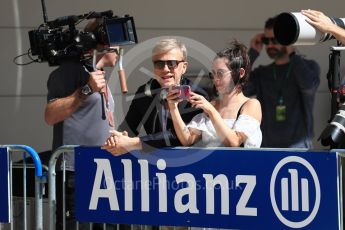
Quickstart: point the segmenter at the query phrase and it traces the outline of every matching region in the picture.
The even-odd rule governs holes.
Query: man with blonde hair
[[[206,92],[195,85],[188,79],[184,78],[183,75],[186,71],[188,66],[187,57],[187,51],[185,45],[180,41],[173,38],[160,40],[152,50],[152,57],[154,78],[151,79],[143,85],[139,87],[132,102],[123,122],[119,127],[118,131],[127,131],[121,132],[114,131],[108,139],[104,148],[114,155],[118,155],[126,153],[132,150],[142,150],[146,151],[156,148],[172,146],[180,146],[181,144],[176,135],[165,98],[167,90],[174,85],[189,85],[193,91],[206,96]],[[179,104],[179,109],[183,120],[187,123],[197,114],[203,111],[191,107],[191,104],[185,100]],[[146,132],[146,136],[137,137],[142,126]]]

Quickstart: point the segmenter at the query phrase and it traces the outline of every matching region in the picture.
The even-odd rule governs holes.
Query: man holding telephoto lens
[[[313,126],[313,109],[315,93],[320,82],[320,67],[315,61],[305,59],[301,56],[295,53],[294,47],[290,46],[284,46],[278,43],[274,36],[273,30],[275,18],[270,18],[266,21],[264,32],[256,35],[251,41],[249,53],[252,64],[256,60],[264,46],[269,57],[273,59],[273,63],[264,66],[262,65],[253,70],[250,75],[250,84],[245,95],[255,95],[261,104],[263,113],[261,127],[263,134],[263,138],[262,147],[285,148],[311,148],[314,133]]]
[[[166,99],[167,90],[171,88],[176,88],[176,84],[186,94],[190,85],[191,90],[208,98],[206,92],[190,81],[182,76],[186,72],[188,64],[187,61],[187,51],[185,45],[180,41],[173,38],[169,39],[164,39],[158,42],[152,50],[152,57],[154,78],[150,79],[147,83],[139,87],[122,124],[119,126],[118,130],[123,132],[113,131],[103,147],[114,155],[120,155],[135,150],[140,150],[149,151],[152,149],[171,146],[180,146],[182,145],[178,139],[175,132],[169,111]],[[184,100],[179,105],[179,110],[183,120],[187,123],[197,114],[203,110],[192,108],[188,100]],[[137,137],[142,126],[145,129],[146,136]]]

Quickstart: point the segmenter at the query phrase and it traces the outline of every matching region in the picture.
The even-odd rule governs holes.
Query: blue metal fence
[[[1,206],[1,216],[5,216],[7,219],[1,219],[0,222],[9,223],[12,229],[14,228],[13,209],[13,183],[12,172],[13,164],[11,156],[14,154],[23,154],[23,166],[22,164],[23,172],[23,216],[23,228],[25,229],[29,228],[27,222],[28,217],[27,214],[27,205],[26,207],[27,199],[27,194],[26,190],[27,184],[26,171],[28,167],[26,163],[26,158],[28,154],[33,160],[35,171],[35,229],[39,230],[43,229],[43,196],[44,184],[46,180],[42,172],[42,164],[38,154],[35,150],[28,146],[22,145],[4,145],[0,147],[0,154],[2,155],[0,159],[1,163],[0,179],[1,183],[4,187],[1,191],[0,195],[3,204],[8,204],[3,210]]]
[[[324,151],[310,151],[299,149],[251,149],[217,148],[208,149],[194,148],[172,148],[160,149],[148,154],[135,151],[116,158],[98,147],[63,146],[54,152],[50,158],[48,175],[49,189],[49,229],[55,229],[56,211],[65,211],[56,209],[56,165],[58,158],[67,152],[75,154],[75,204],[77,221],[95,223],[129,224],[133,228],[148,228],[148,226],[177,226],[211,228],[260,229],[342,229],[343,223],[344,150]],[[10,155],[25,152],[24,159],[30,154],[35,166],[35,229],[43,229],[43,214],[42,205],[43,187],[46,179],[39,156],[31,147],[19,145],[13,146],[0,146],[0,222],[10,223],[13,230],[13,208],[11,193],[12,182],[11,173],[12,164]],[[23,168],[28,167],[23,159]],[[64,221],[64,229],[68,227]],[[24,201],[24,213],[26,208]]]

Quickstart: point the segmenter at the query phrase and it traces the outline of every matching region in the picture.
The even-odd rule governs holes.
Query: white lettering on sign
[[[256,185],[256,176],[248,175],[237,175],[236,178],[236,186],[238,186],[242,183],[243,183],[247,184],[240,198],[236,207],[236,215],[247,216],[257,216],[257,208],[249,207],[247,207],[247,204],[251,196]]]
[[[100,198],[107,198],[109,201],[111,211],[112,210],[119,210],[119,206],[116,191],[115,185],[111,168],[109,160],[105,159],[94,159],[94,161],[97,165],[97,169],[91,196],[89,207],[90,210],[96,210],[98,205],[98,202]],[[102,177],[104,175],[106,179],[105,182],[105,188],[101,189]]]
[[[129,159],[122,159],[121,162],[123,166],[123,178],[114,178],[110,162],[108,159],[93,159],[97,167],[96,169],[92,192],[89,205],[89,210],[97,210],[99,199],[108,199],[110,210],[115,211],[120,211],[116,189],[123,189],[124,195],[124,211],[133,211],[133,193],[134,189],[133,174],[133,162]],[[176,185],[174,197],[174,202],[173,206],[177,213],[188,213],[199,214],[197,193],[200,188],[194,175],[190,173],[181,173],[175,176]],[[230,193],[229,180],[227,176],[223,174],[216,175],[208,174],[202,174],[205,194],[206,204],[206,214],[215,214],[215,190],[220,187],[221,200],[220,198],[221,215],[230,215]],[[244,189],[236,205],[236,215],[243,216],[257,216],[257,208],[253,207],[248,207],[248,203],[255,188],[256,184],[256,176],[252,175],[237,175],[235,178],[236,188],[245,183]],[[168,186],[167,175],[163,172],[166,168],[166,163],[163,159],[159,159],[156,164],[157,170],[155,174],[158,184],[158,211],[162,213],[168,212],[168,198]],[[139,159],[138,164],[140,168],[140,186],[141,212],[150,212],[150,184],[149,165],[147,160]],[[116,182],[123,180],[123,184],[124,188],[116,188]]]

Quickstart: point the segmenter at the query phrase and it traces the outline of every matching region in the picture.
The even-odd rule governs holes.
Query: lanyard
[[[162,100],[161,106],[162,120],[162,131],[166,145],[168,146],[172,146],[171,145],[168,135],[167,130],[167,124],[169,113],[169,111],[167,107],[166,101]]]
[[[283,97],[282,90],[284,85],[286,81],[289,77],[291,72],[292,66],[291,62],[290,61],[287,72],[279,88],[278,89],[278,102],[279,104],[283,104]],[[273,65],[273,76],[275,81],[277,81],[277,74],[276,67],[277,66]]]
[[[290,61],[286,75],[283,81],[284,83],[287,78],[288,80],[288,78],[290,74],[292,65]],[[273,74],[274,80],[277,80],[277,78],[276,65],[273,65]]]

